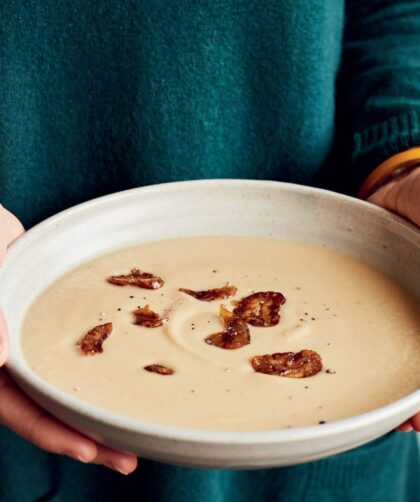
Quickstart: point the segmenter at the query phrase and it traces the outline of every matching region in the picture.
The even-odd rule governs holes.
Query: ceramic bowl
[[[324,457],[356,447],[385,434],[420,410],[420,390],[386,406],[364,414],[320,426],[256,432],[221,432],[165,426],[128,418],[98,408],[64,393],[42,380],[30,370],[23,356],[20,344],[20,328],[28,307],[41,291],[57,278],[79,264],[109,251],[146,241],[191,235],[236,235],[271,236],[324,246],[358,257],[381,270],[420,296],[419,263],[420,233],[411,225],[386,211],[355,199],[326,191],[284,183],[259,181],[214,180],[172,183],[130,190],[93,200],[65,211],[41,223],[16,242],[7,254],[1,277],[0,304],[3,308],[10,331],[10,357],[6,366],[12,377],[23,390],[50,413],[76,429],[105,444],[133,452],[144,457],[181,465],[226,468],[253,468],[290,465]]]

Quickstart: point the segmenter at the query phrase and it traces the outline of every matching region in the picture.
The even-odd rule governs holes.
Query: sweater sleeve
[[[401,151],[420,144],[420,0],[347,0],[341,72],[339,90],[345,103],[345,119],[348,131],[353,138],[352,159],[351,165],[353,182],[361,183],[368,173],[387,158]]]

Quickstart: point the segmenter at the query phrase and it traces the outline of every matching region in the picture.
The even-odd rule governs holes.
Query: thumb
[[[8,246],[21,235],[24,233],[24,229],[21,223],[15,216],[0,205],[0,265]],[[0,367],[5,363],[8,352],[8,339],[6,323],[3,315],[0,309]]]
[[[21,235],[24,233],[24,228],[18,219],[11,213],[7,210],[0,204],[0,263],[2,262],[3,258],[8,246]]]
[[[3,314],[1,310],[0,311],[0,367],[1,367],[5,364],[8,354],[8,336],[6,323]]]

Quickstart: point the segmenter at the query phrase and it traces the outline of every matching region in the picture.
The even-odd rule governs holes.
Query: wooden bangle
[[[415,147],[405,151],[394,155],[382,163],[375,169],[371,173],[366,179],[359,190],[358,197],[362,199],[366,199],[376,190],[392,179],[402,174],[411,170],[420,165],[420,147]]]

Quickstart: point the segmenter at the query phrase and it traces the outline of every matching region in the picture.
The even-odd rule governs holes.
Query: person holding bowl
[[[25,229],[50,215],[75,204],[110,192],[154,183],[197,178],[246,178],[279,180],[325,187],[357,195],[393,212],[420,226],[420,7],[417,2],[368,0],[328,3],[316,0],[299,1],[153,2],[94,2],[88,1],[20,2],[2,1],[2,33],[0,97],[0,229],[0,258]],[[133,455],[100,445],[56,420],[37,406],[12,383],[4,370],[0,370],[0,498],[2,502],[95,500],[230,501],[296,500],[349,501],[371,500],[414,501],[419,494],[419,456],[416,435],[395,432],[355,450],[320,461],[288,468],[241,472],[194,470],[139,460]],[[7,361],[7,326],[0,318],[0,367]],[[399,427],[403,431],[420,430],[420,413]],[[122,474],[135,473],[126,478],[94,466],[82,464],[102,464]]]

